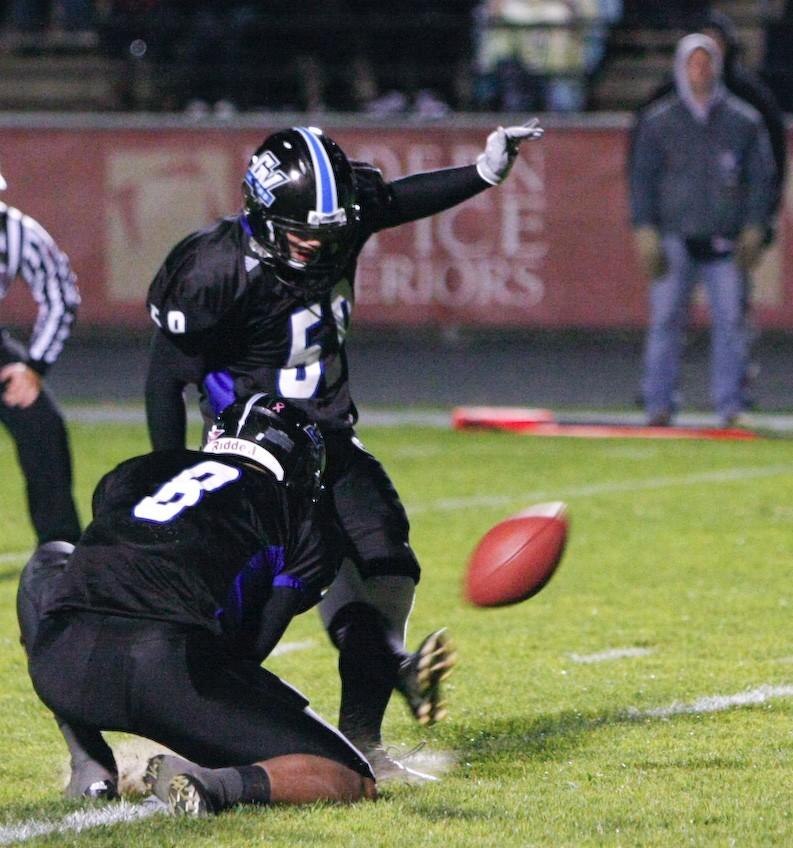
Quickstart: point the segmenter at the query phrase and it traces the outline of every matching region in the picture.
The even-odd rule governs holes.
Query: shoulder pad
[[[202,331],[214,326],[245,290],[247,279],[244,269],[244,252],[242,248],[242,230],[236,218],[225,219],[215,226],[189,235],[173,248],[155,277],[149,289],[147,303],[151,318],[161,329],[175,335]]]
[[[359,202],[363,208],[374,206],[380,209],[389,208],[393,201],[391,190],[385,181],[380,169],[368,163],[355,161],[351,163],[353,171],[353,177]]]

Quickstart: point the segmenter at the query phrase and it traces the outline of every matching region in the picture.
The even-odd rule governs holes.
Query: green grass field
[[[398,699],[388,708],[387,740],[403,751],[425,742],[415,761],[418,767],[445,767],[440,783],[416,787],[386,787],[377,803],[346,807],[241,809],[204,821],[155,818],[33,838],[28,845],[175,846],[500,846],[790,846],[793,842],[790,797],[793,784],[793,648],[789,638],[793,595],[793,441],[721,442],[549,439],[411,427],[361,428],[360,435],[391,473],[412,518],[413,542],[425,569],[409,631],[412,646],[428,631],[447,624],[459,647],[459,665],[448,686],[449,720],[425,732],[417,728]],[[9,843],[12,826],[45,820],[55,824],[88,805],[61,800],[66,757],[53,723],[31,689],[17,637],[14,604],[17,576],[32,543],[10,441],[0,433],[0,675],[0,735],[0,844]],[[495,611],[466,608],[459,595],[466,557],[482,533],[496,521],[531,503],[560,499],[568,502],[572,524],[570,544],[557,575],[539,595],[520,605]],[[321,715],[334,720],[338,698],[334,653],[312,612],[292,625],[285,640],[309,645],[273,659],[269,667],[306,692]],[[71,429],[80,506],[86,518],[92,486],[115,462],[147,448],[142,425],[73,425]],[[132,756],[135,740],[115,734],[111,740]]]

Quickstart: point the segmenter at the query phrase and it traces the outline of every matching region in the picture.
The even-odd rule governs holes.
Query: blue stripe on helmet
[[[327,151],[324,146],[313,132],[307,128],[301,127],[295,127],[296,131],[303,137],[307,144],[315,171],[317,212],[324,213],[334,212],[338,207],[337,192],[335,178],[331,161]]]

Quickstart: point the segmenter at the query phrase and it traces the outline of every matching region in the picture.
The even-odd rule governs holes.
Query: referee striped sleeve
[[[9,249],[9,274],[12,269],[11,259],[18,257],[17,271],[29,286],[32,296],[38,307],[37,317],[29,342],[29,365],[42,373],[56,361],[70,332],[80,301],[75,275],[71,269],[68,258],[59,248],[47,231],[36,220],[9,207],[6,220],[7,238]]]

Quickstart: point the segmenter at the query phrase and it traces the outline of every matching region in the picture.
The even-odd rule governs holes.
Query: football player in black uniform
[[[137,457],[123,463],[100,480],[93,497],[93,519],[69,557],[68,546],[41,549],[24,569],[18,599],[21,628],[35,690],[46,704],[80,734],[101,737],[100,730],[120,730],[152,738],[181,756],[160,755],[149,762],[146,781],[177,813],[215,812],[238,803],[349,801],[375,796],[374,776],[364,757],[338,732],[312,713],[302,695],[260,666],[295,615],[313,606],[335,575],[325,554],[316,514],[325,454],[321,431],[302,412],[282,400],[259,393],[226,409],[217,420],[203,452],[180,449]],[[110,769],[115,767],[109,747],[105,756]]]
[[[14,440],[21,468],[25,479],[29,514],[39,543],[62,539],[74,543],[80,535],[80,524],[72,493],[72,462],[65,423],[53,397],[43,382],[44,375],[57,360],[70,333],[80,300],[76,279],[68,259],[45,229],[31,217],[10,206],[0,202],[0,301],[4,298],[15,279],[20,276],[28,286],[37,307],[37,317],[27,345],[22,345],[0,325],[0,420]],[[0,174],[0,191],[6,188],[6,180]]]
[[[420,723],[429,724],[445,715],[439,686],[455,658],[442,630],[427,637],[414,655],[405,651],[405,632],[420,568],[408,540],[409,525],[403,506],[386,472],[355,436],[357,412],[349,391],[345,339],[353,307],[356,258],[372,233],[446,210],[506,178],[522,141],[542,136],[535,120],[523,126],[495,130],[475,164],[409,176],[387,183],[373,166],[349,161],[339,146],[318,129],[297,127],[268,136],[252,157],[243,181],[244,211],[189,236],[174,247],[149,288],[148,305],[155,330],[146,385],[147,419],[155,450],[185,445],[184,387],[191,382],[199,387],[205,420],[235,398],[257,391],[273,392],[300,405],[322,428],[328,455],[326,482],[332,507],[343,532],[344,565],[319,609],[338,652],[342,689],[339,728],[368,755],[378,777],[405,776],[405,770],[383,753],[380,727],[392,691],[399,688]]]

